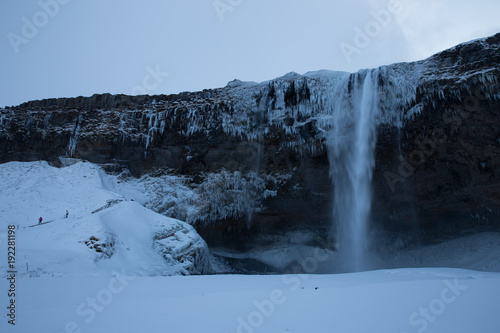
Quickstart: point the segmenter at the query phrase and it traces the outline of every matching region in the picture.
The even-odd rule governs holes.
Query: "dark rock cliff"
[[[211,246],[225,245],[243,249],[252,242],[269,243],[278,237],[297,230],[312,232],[323,238],[329,234],[332,214],[333,186],[329,176],[330,168],[325,144],[331,110],[335,100],[334,88],[348,73],[322,71],[299,75],[294,73],[263,83],[232,81],[224,88],[174,95],[146,96],[104,95],[31,101],[15,107],[0,110],[0,162],[47,160],[59,166],[59,157],[74,157],[105,165],[112,172],[128,168],[134,176],[170,174],[188,176],[193,187],[203,183],[209,175],[226,171],[222,190],[229,189],[234,196],[222,199],[234,204],[244,192],[246,200],[254,203],[241,209],[236,208],[229,214],[210,213],[210,218],[191,217],[191,221]],[[379,73],[380,112],[374,176],[373,226],[386,232],[419,234],[425,242],[435,240],[437,235],[450,235],[481,229],[500,229],[500,34],[460,45],[422,61],[381,67]],[[308,242],[317,242],[312,236]]]

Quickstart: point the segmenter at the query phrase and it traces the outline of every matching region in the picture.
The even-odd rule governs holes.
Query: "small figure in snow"
[[[69,213],[67,209],[66,211],[65,218],[68,218]]]
[[[37,224],[42,224],[43,218],[41,217],[39,217],[39,223]]]

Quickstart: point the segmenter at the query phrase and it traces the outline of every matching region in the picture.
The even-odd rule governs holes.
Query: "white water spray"
[[[359,271],[369,268],[367,253],[369,248],[368,231],[368,224],[370,216],[372,195],[371,190],[372,173],[375,163],[374,153],[376,142],[376,117],[378,113],[378,70],[370,70],[349,75],[336,89],[333,111],[333,127],[330,131],[327,143],[329,151],[330,171],[334,187],[334,221],[336,228],[336,241],[339,247],[340,265],[339,270],[344,271]]]

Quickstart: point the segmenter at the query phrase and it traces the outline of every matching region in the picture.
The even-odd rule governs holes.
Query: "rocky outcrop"
[[[157,232],[154,237],[153,247],[160,253],[167,262],[173,266],[180,266],[179,273],[187,275],[208,274],[212,274],[209,251],[206,243],[191,226],[177,220],[175,224],[172,219],[169,226],[163,230]]]
[[[127,167],[135,177],[146,174],[184,175],[193,187],[205,186],[209,177],[220,180],[210,191],[222,191],[215,204],[232,206],[230,213],[205,214],[203,218],[191,218],[192,222],[209,244],[245,248],[252,242],[271,243],[296,230],[313,230],[321,239],[330,232],[332,213],[333,186],[329,177],[330,167],[325,146],[327,132],[333,125],[331,121],[336,85],[351,74],[339,72],[321,71],[300,75],[293,73],[262,83],[232,81],[225,88],[175,95],[145,96],[103,95],[34,101],[0,111],[0,161],[45,159],[57,165],[61,156],[80,158],[103,164],[115,172]],[[429,242],[439,235],[458,233],[474,228],[500,229],[500,85],[500,34],[460,45],[419,62],[398,64],[381,67],[377,78],[380,98],[374,183],[373,224],[386,231],[421,233]],[[309,237],[308,244],[317,242],[316,237]],[[206,206],[205,211],[214,211],[213,207]]]

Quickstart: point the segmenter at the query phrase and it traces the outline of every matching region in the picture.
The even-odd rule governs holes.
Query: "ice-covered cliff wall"
[[[312,228],[322,235],[330,222],[333,190],[329,177],[329,165],[326,146],[327,134],[333,126],[332,114],[336,101],[335,88],[349,73],[325,71],[302,74],[291,73],[276,79],[260,83],[233,81],[223,88],[198,92],[155,96],[95,95],[91,97],[66,98],[27,102],[19,106],[0,110],[0,161],[45,159],[57,164],[60,156],[72,156],[107,165],[110,170],[129,168],[135,176],[149,174],[186,176],[192,187],[207,183],[208,177],[222,178],[231,175],[237,178],[219,186],[231,184],[234,195],[226,198],[235,209],[215,214],[216,210],[206,214],[198,228],[214,241],[232,239],[236,244],[249,235],[261,235]],[[500,135],[499,129],[500,90],[498,82],[500,75],[500,34],[460,45],[422,61],[380,67],[376,76],[379,96],[378,137],[374,175],[374,220],[391,229],[413,230],[415,225],[429,231],[441,227],[466,228],[482,223],[491,226],[500,206],[498,197],[500,180]],[[255,204],[237,205],[247,194]],[[247,230],[250,215],[252,228]],[[240,183],[230,183],[240,177]]]

